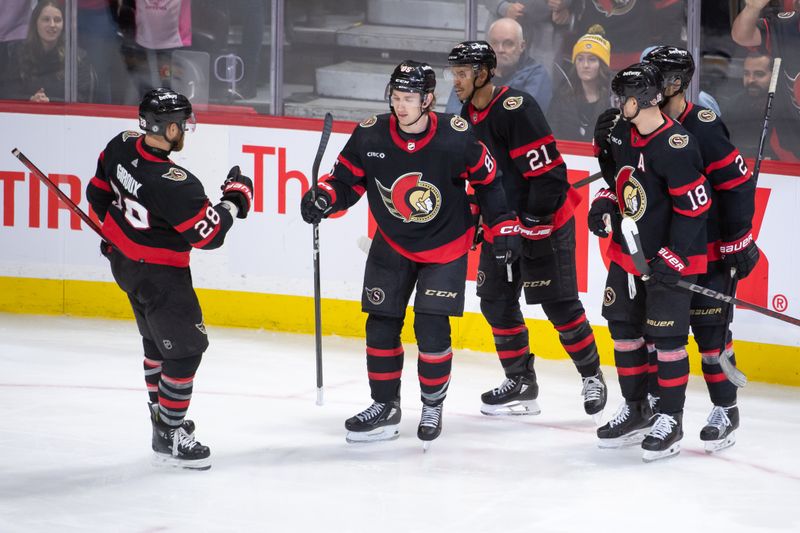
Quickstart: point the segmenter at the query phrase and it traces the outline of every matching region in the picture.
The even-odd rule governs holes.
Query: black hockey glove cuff
[[[306,223],[313,224],[318,224],[324,218],[333,213],[333,200],[330,194],[321,187],[317,189],[316,199],[314,199],[314,191],[311,189],[305,193],[301,200],[301,216]]]
[[[652,284],[659,283],[672,286],[676,285],[681,278],[688,264],[687,258],[671,250],[667,247],[662,247],[657,253],[655,257],[649,261],[651,272],[646,283]]]
[[[595,235],[602,238],[608,237],[611,228],[612,220],[620,217],[616,195],[607,189],[603,188],[595,195],[588,213],[588,229]]]
[[[237,218],[243,219],[247,217],[252,204],[253,194],[253,184],[251,179],[247,176],[241,175],[238,165],[231,168],[226,179],[221,187],[223,201],[228,201],[235,205],[238,209]]]
[[[760,257],[760,252],[751,233],[737,240],[729,242],[720,242],[719,250],[727,267],[736,269],[735,277],[740,280],[746,278],[753,270],[757,264]]]
[[[533,240],[541,240],[549,238],[552,234],[554,229],[552,215],[541,216],[537,216],[526,213],[523,213],[520,220],[520,233],[523,238]]]
[[[494,252],[494,257],[498,264],[503,265],[510,264],[518,258],[521,246],[519,222],[514,212],[510,212],[497,218],[488,229],[487,234],[487,240],[491,239],[492,248]]]

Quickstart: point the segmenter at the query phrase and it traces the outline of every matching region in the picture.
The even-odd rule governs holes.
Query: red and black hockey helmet
[[[654,64],[642,62],[631,65],[616,74],[612,81],[612,92],[624,102],[630,97],[635,97],[641,110],[658,105],[663,99],[663,77],[660,71]]]
[[[685,49],[673,46],[658,46],[646,53],[643,58],[643,61],[655,64],[661,72],[664,79],[665,88],[676,81],[680,81],[680,87],[679,91],[685,91],[692,78],[695,68],[695,64],[692,55]]]
[[[167,88],[156,88],[146,93],[139,106],[139,123],[142,130],[162,136],[170,123],[176,123],[184,131],[190,129],[194,126],[194,117],[190,101],[183,95]]]
[[[489,43],[485,41],[465,41],[460,43],[452,49],[448,57],[448,62],[451,66],[460,65],[475,65],[486,66],[490,72],[497,67],[497,60],[495,52]]]
[[[426,94],[434,92],[436,85],[436,79],[435,72],[430,65],[412,60],[405,60],[398,65],[394,70],[386,87],[385,96],[386,100],[390,99],[392,90],[396,90],[404,92],[415,92],[420,94],[424,97]]]

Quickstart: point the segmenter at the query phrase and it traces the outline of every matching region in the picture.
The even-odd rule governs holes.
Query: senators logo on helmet
[[[441,205],[441,195],[438,189],[432,184],[422,180],[422,172],[409,172],[397,178],[390,188],[386,188],[376,179],[376,184],[384,204],[389,212],[394,216],[406,222],[424,223],[433,219],[439,212]]]

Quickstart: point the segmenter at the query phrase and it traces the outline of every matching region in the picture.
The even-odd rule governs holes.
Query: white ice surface
[[[713,456],[704,454],[698,433],[710,409],[704,383],[693,375],[689,387],[682,454],[675,458],[643,465],[639,449],[601,450],[596,447],[593,423],[581,410],[579,377],[568,361],[537,360],[543,414],[534,417],[490,418],[479,414],[479,394],[503,380],[495,355],[458,350],[455,357],[452,384],[445,406],[443,434],[425,455],[415,433],[419,412],[415,347],[407,346],[401,436],[397,441],[359,445],[345,443],[343,420],[370,404],[361,340],[325,338],[325,406],[315,406],[314,337],[210,326],[211,346],[197,375],[190,415],[197,423],[197,438],[212,448],[213,468],[205,473],[151,467],[150,428],[142,376],[140,343],[133,322],[0,314],[0,532],[101,532],[240,531],[289,532],[627,532],[800,532],[800,389],[753,383],[740,393],[741,425],[736,446]],[[613,368],[605,369],[611,392],[605,418],[610,417],[621,399]]]

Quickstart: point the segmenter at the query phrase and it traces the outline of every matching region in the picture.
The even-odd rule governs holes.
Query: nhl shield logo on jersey
[[[688,135],[674,134],[669,138],[668,142],[670,146],[676,149],[681,149],[687,146],[689,142],[689,138]]]
[[[367,128],[372,126],[376,124],[377,120],[377,116],[374,115],[362,121],[359,125],[364,128]]]
[[[453,129],[459,132],[466,131],[468,126],[467,122],[461,117],[455,114],[451,119],[450,124]]]
[[[647,199],[645,191],[640,182],[633,176],[635,169],[630,166],[624,166],[618,173],[616,179],[619,194],[618,197],[622,203],[623,210],[623,214],[637,221],[642,217],[647,207]]]
[[[713,122],[717,117],[716,113],[712,110],[708,109],[704,109],[699,112],[697,116],[700,121],[705,122]]]
[[[591,0],[597,10],[603,13],[608,17],[616,15],[622,15],[627,13],[636,5],[636,0]]]
[[[365,291],[367,298],[371,303],[375,305],[379,305],[383,303],[385,299],[385,295],[384,291],[380,288],[372,288],[365,287]]]
[[[514,97],[509,97],[505,99],[503,103],[503,107],[508,110],[514,110],[520,107],[523,101],[523,96],[516,96]]]
[[[406,222],[424,223],[429,221],[437,215],[441,206],[441,194],[435,186],[422,180],[422,174],[418,172],[410,172],[399,177],[390,188],[385,188],[376,178],[375,182],[385,206],[392,215]]]
[[[122,138],[123,142],[127,141],[130,138],[137,138],[141,136],[141,132],[130,131],[126,131],[122,134]]]
[[[174,167],[170,167],[169,171],[161,176],[164,178],[169,179],[173,181],[182,181],[187,178],[187,174],[184,170]]]

